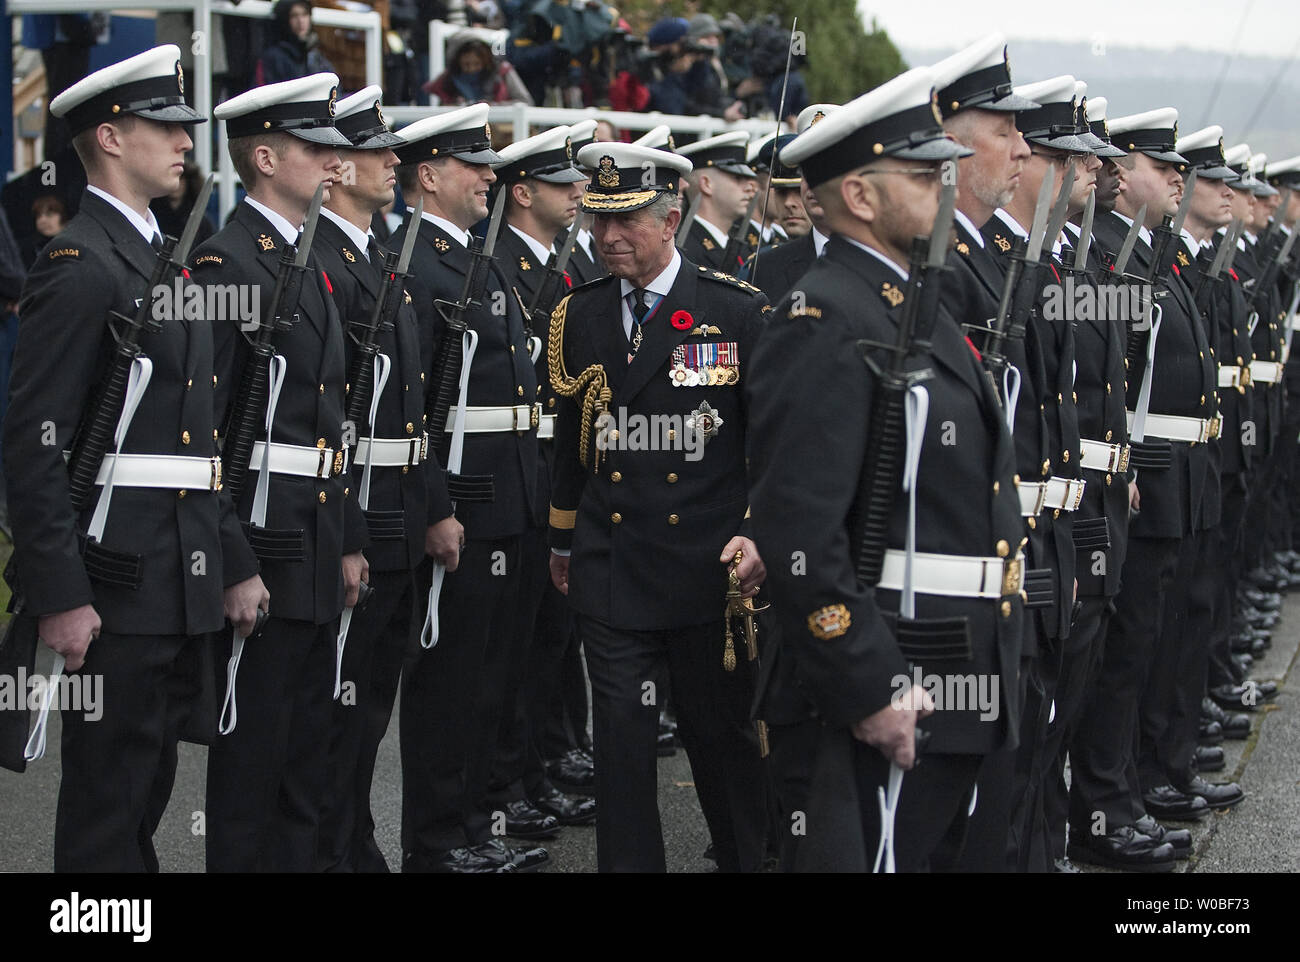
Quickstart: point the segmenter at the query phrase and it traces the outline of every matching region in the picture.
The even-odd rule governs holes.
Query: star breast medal
[[[693,431],[702,438],[704,443],[718,435],[719,428],[723,425],[724,421],[716,410],[706,401],[701,401],[700,405],[689,415],[685,423],[687,428]]]

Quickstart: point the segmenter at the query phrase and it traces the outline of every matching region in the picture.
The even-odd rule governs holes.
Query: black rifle
[[[930,238],[916,236],[912,245],[904,300],[895,343],[891,345],[864,340],[858,342],[865,363],[878,379],[857,500],[857,525],[856,570],[858,578],[869,587],[878,584],[887,548],[887,530],[900,482],[905,441],[905,403],[908,390],[916,383],[931,376],[930,370],[907,371],[910,356],[928,350],[929,327],[921,327],[921,322],[932,323],[938,309],[939,287],[937,273],[942,270],[948,247],[955,201],[955,184],[946,184]],[[889,351],[888,367],[882,367],[871,356],[871,351],[883,348]]]
[[[468,313],[482,302],[489,275],[489,269],[501,223],[506,193],[504,189],[498,193],[485,239],[472,236],[469,246],[471,261],[459,299],[455,303],[440,298],[434,303],[443,318],[445,326],[434,362],[434,379],[426,398],[426,422],[432,449],[437,452],[441,464],[446,467],[452,436],[446,429],[451,406],[458,393],[463,355],[463,335],[468,327]],[[490,476],[476,479],[478,484],[459,494],[452,491],[455,479],[449,476],[449,492],[454,500],[492,501]]]
[[[582,216],[580,213],[571,226],[565,242],[558,254],[552,254],[547,261],[544,274],[539,282],[531,300],[524,308],[525,333],[530,339],[537,328],[548,331],[551,313],[561,297],[567,265],[577,241]]]
[[[758,196],[757,190],[749,201],[744,215],[732,225],[728,240],[723,252],[723,272],[735,274],[740,266],[740,253],[742,246],[746,244],[746,235],[751,225],[753,214],[757,206]]]
[[[269,396],[269,363],[275,352],[273,335],[293,328],[303,280],[308,270],[307,263],[322,203],[323,189],[322,185],[317,188],[297,245],[283,245],[275,286],[267,309],[259,311],[258,326],[249,339],[251,355],[244,364],[238,389],[233,398],[223,435],[223,485],[237,505],[248,472],[255,442],[263,427]]]
[[[374,359],[378,349],[378,334],[393,329],[395,317],[402,303],[402,281],[409,275],[408,268],[414,243],[422,219],[423,197],[417,199],[409,229],[400,254],[386,250],[384,255],[382,287],[368,322],[353,322],[348,331],[356,346],[348,380],[345,419],[355,427],[367,422],[374,386]]]

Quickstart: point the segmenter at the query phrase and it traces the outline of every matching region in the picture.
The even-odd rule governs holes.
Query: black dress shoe
[[[1202,699],[1201,711],[1202,719],[1215,721],[1220,725],[1224,738],[1242,740],[1249,736],[1251,727],[1249,717],[1245,714],[1226,711],[1210,698],[1206,697]]]
[[[1201,772],[1215,772],[1224,770],[1226,766],[1225,754],[1221,747],[1204,746],[1200,744],[1195,751],[1195,762],[1197,770]]]
[[[403,873],[498,874],[513,874],[516,870],[514,866],[485,856],[472,849],[462,847],[434,855],[406,854],[403,859],[402,869]]]
[[[658,728],[660,734],[666,733],[674,735],[677,733],[678,725],[676,721],[668,715],[666,710],[661,710],[659,715]]]
[[[1260,681],[1250,679],[1243,684],[1248,687],[1253,685],[1259,697],[1268,700],[1275,698],[1278,692],[1278,687],[1276,683],[1268,680]]]
[[[1163,785],[1142,794],[1145,811],[1159,820],[1188,821],[1197,821],[1209,814],[1210,807],[1206,800],[1197,794],[1187,794],[1170,785]]]
[[[530,798],[531,804],[540,811],[557,819],[561,825],[568,826],[589,824],[596,819],[596,800],[588,796],[565,794],[551,786],[547,791],[536,794]]]
[[[1244,800],[1246,795],[1236,782],[1221,784],[1211,783],[1198,776],[1193,776],[1188,782],[1178,786],[1178,790],[1188,795],[1202,799],[1207,803],[1208,807],[1216,809],[1230,808]]]
[[[511,866],[513,871],[528,872],[537,870],[550,861],[549,854],[545,848],[539,847],[528,848],[511,846],[496,837],[473,847],[471,851],[499,864]]]
[[[1201,718],[1198,731],[1198,743],[1202,746],[1214,746],[1220,744],[1224,737],[1222,727],[1218,722]]]
[[[1260,697],[1257,689],[1250,689],[1244,685],[1225,684],[1213,687],[1208,690],[1209,697],[1225,710],[1237,712],[1244,711],[1250,712],[1256,710]]]
[[[670,757],[676,755],[676,739],[674,734],[667,732],[660,731],[657,737],[657,753],[658,757]]]
[[[1230,656],[1235,667],[1234,671],[1243,679],[1249,672],[1254,663],[1254,656],[1249,653],[1234,653]]]
[[[504,806],[502,810],[505,816],[505,834],[512,837],[525,839],[550,838],[558,834],[560,823],[556,817],[539,810],[525,799],[517,799]]]
[[[1172,847],[1176,858],[1181,859],[1189,858],[1192,851],[1192,841],[1190,829],[1170,829],[1161,824],[1150,814],[1146,814],[1134,824],[1138,831],[1150,837],[1157,843],[1167,843]]]
[[[1241,597],[1254,608],[1263,613],[1278,612],[1281,607],[1281,599],[1279,595],[1270,591],[1265,591],[1255,587],[1247,586],[1242,589]]]
[[[1158,843],[1132,826],[1124,826],[1104,836],[1094,836],[1088,833],[1076,834],[1072,832],[1067,843],[1067,857],[1073,861],[1131,871],[1156,873],[1173,871],[1176,859],[1172,846],[1166,843]]]
[[[548,761],[545,765],[547,776],[550,780],[567,788],[590,789],[595,786],[595,777],[594,766],[587,755],[580,749],[574,748],[559,758]]]

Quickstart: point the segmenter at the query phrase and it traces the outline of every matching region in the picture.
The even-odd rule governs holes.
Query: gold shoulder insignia
[[[211,254],[204,254],[195,259],[195,266],[196,266],[206,263],[213,263],[217,265],[222,265],[223,261],[219,255]]]
[[[1176,254],[1176,258],[1180,266],[1186,267],[1191,263],[1185,252],[1180,249]]]
[[[845,604],[838,603],[821,608],[807,616],[807,624],[810,631],[817,639],[827,640],[845,635],[851,624],[851,615]]]
[[[1002,253],[1006,253],[1011,248],[1011,242],[1000,234],[996,234],[993,239],[993,243]]]
[[[905,294],[894,284],[887,283],[882,286],[881,295],[892,307],[897,307],[903,302]]]
[[[409,292],[404,289],[404,295],[405,303],[408,304],[412,303],[412,298]]]
[[[262,251],[267,252],[275,249],[275,244],[273,240],[269,235],[263,233],[258,236],[257,241]]]
[[[716,245],[710,237],[706,236],[702,240],[702,245],[705,250],[711,251],[716,249]]]
[[[443,238],[439,237],[435,237],[433,241],[433,245],[440,253],[444,253],[448,251],[451,245]]]
[[[591,452],[591,442],[606,417],[612,396],[603,365],[597,363],[589,366],[575,376],[569,374],[564,364],[563,343],[568,307],[573,294],[569,293],[561,300],[552,313],[548,337],[547,360],[551,385],[558,395],[574,399],[580,405],[581,417],[579,432],[579,459],[583,465],[597,471],[602,455],[602,446],[599,440]]]
[[[822,309],[814,306],[806,306],[789,311],[786,319],[794,319],[802,316],[806,316],[820,319],[823,315]]]
[[[963,255],[969,255],[970,249],[968,245],[964,242],[958,242],[955,247],[957,252]]]
[[[521,256],[519,260],[519,265],[521,270],[527,271],[532,269],[532,267],[526,256]]]
[[[350,263],[356,263],[356,257],[348,248],[344,247],[341,248],[344,258]]]
[[[80,255],[80,248],[63,248],[54,250],[48,251],[48,259],[52,260],[64,257],[71,257],[79,259]]]

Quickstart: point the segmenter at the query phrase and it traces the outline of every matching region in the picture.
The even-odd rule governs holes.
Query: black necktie
[[[646,303],[646,294],[648,293],[645,289],[637,288],[630,293],[630,304],[634,320],[634,326],[629,341],[629,364],[631,359],[637,352],[642,340],[642,333],[641,326],[650,309]]]
[[[385,263],[385,254],[383,249],[379,244],[376,238],[372,234],[368,241],[368,258],[371,264],[377,268],[382,269]]]
[[[155,252],[161,252],[163,248],[163,242],[160,236],[156,232],[152,237],[150,241],[151,246]]]

